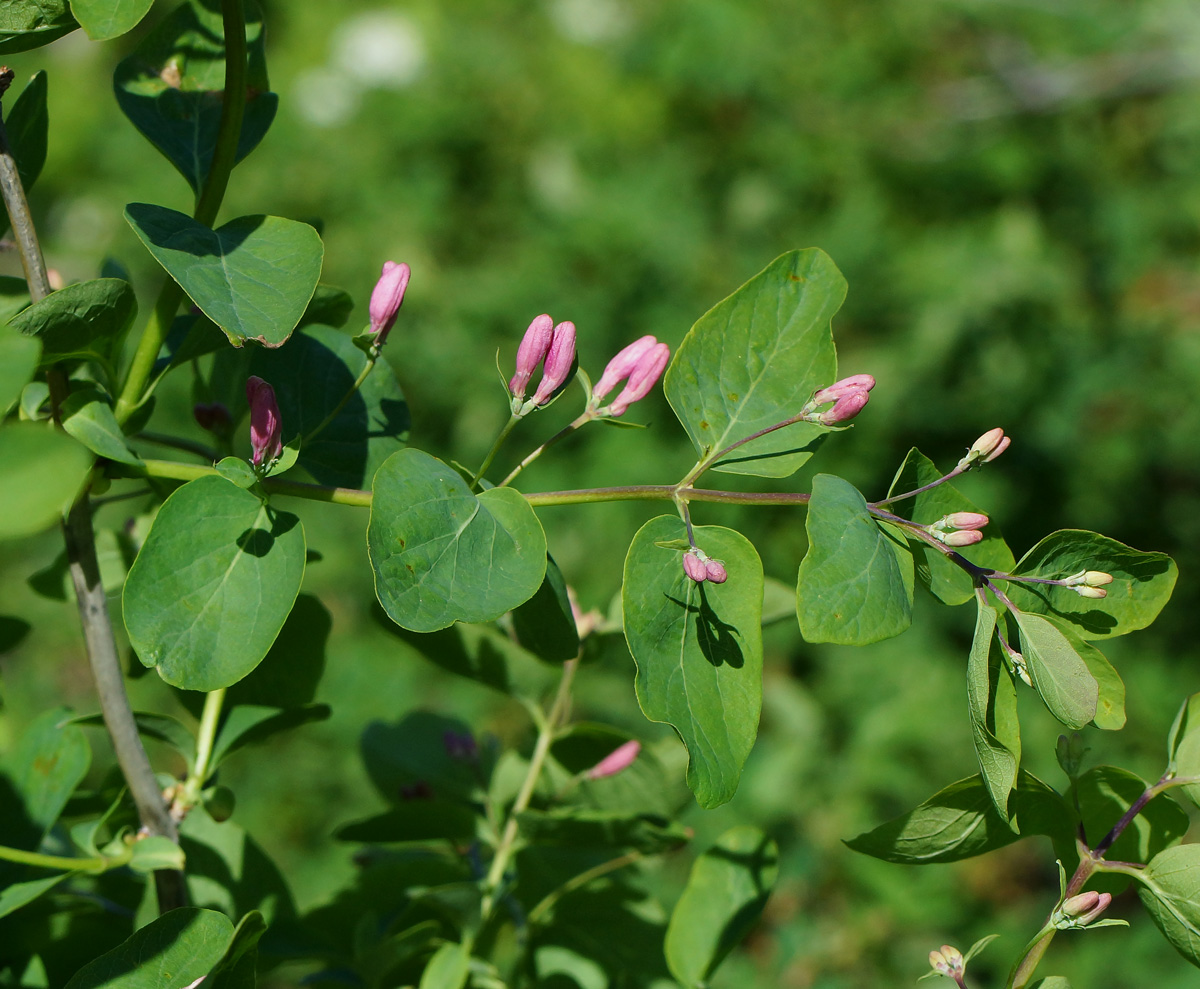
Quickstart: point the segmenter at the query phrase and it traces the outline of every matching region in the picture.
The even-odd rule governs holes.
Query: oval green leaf
[[[1017,612],[1013,615],[1020,630],[1021,648],[1033,686],[1053,715],[1070,728],[1081,728],[1096,717],[1098,702],[1098,683],[1066,632],[1053,621],[1038,614]]]
[[[0,539],[18,538],[38,532],[59,520],[78,491],[93,463],[93,458],[87,449],[68,436],[40,423],[16,423],[0,427]]]
[[[25,51],[46,45],[66,35],[78,27],[65,0],[13,0],[0,6],[0,56]]]
[[[640,706],[649,719],[673,725],[690,754],[686,781],[702,807],[711,808],[728,801],[736,791],[742,768],[756,738],[762,698],[761,612],[763,599],[762,565],[751,543],[739,533],[720,526],[695,527],[696,544],[710,557],[723,561],[729,576],[724,584],[695,583],[683,572],[680,551],[655,545],[687,535],[683,522],[678,517],[660,516],[645,524],[633,538],[625,563],[622,596],[626,640],[637,665],[636,692]]]
[[[124,34],[136,27],[153,5],[154,0],[72,0],[71,8],[74,15],[91,40],[107,40]]]
[[[982,777],[997,811],[1010,825],[1014,824],[1015,808],[1010,805],[1017,778],[1021,755],[1021,743],[1016,691],[1012,676],[992,645],[997,619],[996,609],[980,601],[975,632],[969,656],[967,674],[968,704],[974,746]]]
[[[142,465],[142,459],[129,448],[123,432],[105,395],[97,387],[85,386],[72,392],[63,402],[60,408],[63,429],[95,454],[113,461],[134,465]]]
[[[11,331],[6,326],[0,329],[0,420],[17,401],[23,389],[33,376],[39,364],[41,349],[39,341]]]
[[[34,844],[54,825],[71,795],[85,776],[91,764],[91,751],[82,729],[72,722],[73,713],[68,708],[58,708],[44,713],[35,719],[21,736],[16,748],[8,761],[8,771],[23,804],[25,818],[41,832]]]
[[[53,293],[25,309],[10,320],[10,326],[27,335],[39,337],[43,347],[42,366],[70,358],[90,359],[106,364],[112,360],[121,338],[136,316],[138,309],[134,290],[126,280],[114,278],[101,278],[70,285]]]
[[[1170,760],[1169,768],[1177,777],[1200,777],[1200,693],[1195,693],[1185,700],[1171,728],[1168,740],[1168,748]],[[1200,782],[1181,786],[1185,795],[1196,805],[1200,807]]]
[[[1188,844],[1168,849],[1156,855],[1138,875],[1138,894],[1150,916],[1171,945],[1193,965],[1200,966],[1200,844]]]

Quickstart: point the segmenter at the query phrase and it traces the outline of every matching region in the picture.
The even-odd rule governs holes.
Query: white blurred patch
[[[727,208],[730,221],[740,229],[752,229],[760,226],[775,216],[783,205],[782,196],[764,175],[747,174],[737,177],[728,193]]]
[[[533,152],[528,163],[528,180],[534,196],[546,206],[556,211],[565,212],[573,210],[581,201],[583,192],[583,178],[575,157],[570,149],[561,145],[544,145]]]
[[[395,12],[374,11],[356,16],[339,26],[334,35],[331,65],[367,88],[402,88],[416,81],[423,72],[426,62],[425,44],[419,29],[407,18]]]
[[[350,119],[357,111],[360,100],[359,87],[356,81],[343,73],[326,67],[318,67],[305,70],[296,77],[294,84],[295,102],[299,115],[314,126],[329,127]]]
[[[633,19],[629,10],[618,0],[551,0],[550,15],[561,33],[570,40],[585,44],[598,44],[614,40],[626,34],[633,25]]]

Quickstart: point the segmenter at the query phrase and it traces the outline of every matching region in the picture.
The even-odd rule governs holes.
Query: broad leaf
[[[1100,650],[1091,644],[1080,639],[1072,639],[1072,645],[1086,665],[1091,676],[1097,681],[1098,693],[1096,713],[1092,723],[1099,729],[1113,731],[1122,729],[1126,723],[1125,704],[1125,686],[1119,674]]]
[[[136,203],[126,206],[125,217],[145,246],[201,310],[222,329],[233,344],[240,347],[249,339],[274,348],[285,342],[303,314],[317,284],[323,261],[323,246],[316,230],[307,224],[278,217],[260,215],[239,217],[214,230],[182,213],[159,206]]]
[[[1138,875],[1139,896],[1154,922],[1176,950],[1194,965],[1200,967],[1200,844],[1187,844],[1165,850],[1156,855]]]
[[[594,847],[635,849],[645,854],[657,854],[680,847],[690,839],[690,828],[663,817],[644,814],[631,815],[627,812],[561,807],[546,811],[526,811],[518,816],[522,836],[531,843],[576,848]]]
[[[34,534],[59,520],[74,498],[92,466],[93,458],[89,451],[71,438],[41,423],[16,423],[0,427],[0,539],[11,539]]]
[[[466,758],[450,743],[472,738],[471,729],[465,722],[417,710],[393,725],[373,721],[364,731],[361,742],[363,760],[372,783],[388,803],[404,806],[423,797],[442,798],[467,802],[480,800],[486,785],[479,760]]]
[[[388,458],[375,474],[368,542],[378,599],[393,622],[413,631],[433,631],[457,622],[491,621],[532,597],[542,583],[546,565],[546,540],[538,518],[523,497],[511,488],[495,488],[473,495],[457,471],[420,450],[405,449]]]
[[[470,955],[469,946],[458,943],[444,943],[435,952],[422,974],[418,989],[462,989],[466,982],[469,971]]]
[[[1083,530],[1060,530],[1044,538],[1019,561],[1014,572],[1023,575],[1060,579],[1087,570],[1109,572],[1115,580],[1104,588],[1108,595],[1102,599],[1083,598],[1070,588],[1052,585],[1009,582],[1006,592],[1019,609],[1051,615],[1072,626],[1080,637],[1087,639],[1117,636],[1148,626],[1157,616],[1170,597],[1176,580],[1177,567],[1167,554],[1139,551],[1107,537]]]
[[[124,34],[136,27],[153,5],[154,0],[72,0],[71,7],[73,14],[91,40],[107,40]]]
[[[30,381],[38,367],[41,351],[40,341],[17,333],[3,326],[0,330],[0,420],[17,401],[25,385]]]
[[[239,704],[230,709],[222,721],[213,746],[212,759],[212,768],[216,769],[229,755],[248,745],[260,743],[277,734],[307,724],[328,719],[332,709],[326,704],[307,704],[281,709],[277,707]]]
[[[833,475],[819,474],[814,478],[806,523],[810,547],[800,566],[797,587],[797,612],[801,631],[806,640],[859,646],[898,635],[911,625],[914,578],[913,558],[904,539],[893,526],[884,527],[871,516],[863,496],[846,481]]]
[[[254,989],[257,984],[256,968],[259,942],[268,929],[262,912],[254,910],[242,917],[234,931],[224,955],[202,984],[209,989]]]
[[[82,729],[72,723],[72,712],[65,708],[58,708],[44,713],[34,720],[21,736],[9,760],[9,774],[23,802],[26,817],[45,834],[57,820],[72,793],[86,775],[91,763],[91,751]]]
[[[70,358],[92,359],[105,364],[110,363],[121,339],[137,315],[137,302],[132,286],[122,279],[101,278],[70,285],[53,293],[24,310],[10,320],[10,326],[27,335],[38,337],[42,344],[42,366]]]
[[[814,248],[786,253],[699,319],[676,352],[664,379],[664,392],[702,459],[744,438],[796,414],[816,390],[835,381],[837,362],[829,323],[846,295],[846,281],[826,253]],[[791,475],[812,455],[828,428],[799,422],[740,446],[714,467],[720,471],[778,477]]]
[[[756,739],[762,694],[761,610],[763,599],[762,565],[751,543],[734,530],[713,526],[695,527],[696,543],[709,557],[722,560],[729,575],[725,584],[695,583],[683,573],[681,552],[657,544],[685,537],[684,523],[676,517],[660,516],[645,524],[634,537],[625,562],[622,595],[626,640],[637,664],[636,693],[643,712],[651,720],[671,723],[689,751],[687,781],[701,806],[711,808],[729,800],[736,790],[743,765]]]
[[[541,586],[532,598],[513,610],[513,627],[520,645],[548,662],[563,662],[573,658],[579,653],[580,641],[565,580],[553,558],[548,556],[546,574]]]
[[[144,666],[156,666],[165,681],[188,690],[211,690],[232,685],[256,667],[273,643],[297,598],[305,563],[305,536],[297,516],[269,508],[254,495],[212,474],[183,485],[165,501],[128,576],[124,592],[124,618],[133,645]]]
[[[72,16],[66,0],[12,0],[0,6],[0,56],[26,51],[49,44],[68,34],[78,26]]]
[[[0,919],[26,905],[52,889],[75,873],[65,872],[39,879],[13,883],[0,890]]]
[[[129,448],[124,435],[105,394],[97,388],[86,386],[74,391],[64,400],[60,408],[64,430],[98,456],[121,463],[137,465],[143,464],[141,458]]]
[[[1049,619],[1033,613],[1015,613],[1014,617],[1020,629],[1022,651],[1033,685],[1053,715],[1070,728],[1081,728],[1096,716],[1098,701],[1098,684],[1066,632]]]
[[[996,809],[1006,821],[1013,822],[1015,808],[1010,807],[1010,797],[1016,785],[1021,756],[1021,744],[1015,685],[1012,676],[992,646],[997,618],[996,609],[981,602],[978,609],[976,628],[968,661],[967,678],[968,703],[974,746],[983,779]]]
[[[1171,728],[1168,740],[1168,748],[1170,761],[1168,769],[1179,777],[1200,777],[1200,693],[1192,695],[1185,700]],[[1200,806],[1200,782],[1180,787],[1184,793],[1195,805]]]
[[[222,112],[225,77],[224,31],[220,3],[215,0],[190,0],[177,6],[139,45],[135,52],[119,64],[114,74],[114,88],[118,104],[137,129],[158,148],[198,194],[210,170]],[[270,127],[276,113],[278,97],[270,92],[263,54],[263,25],[257,3],[247,3],[245,17],[249,53],[246,103],[236,157],[239,162],[255,148]]]
[[[680,984],[691,989],[702,989],[721,962],[758,921],[778,874],[778,849],[775,843],[756,828],[743,826],[724,832],[715,845],[698,858],[692,868],[687,885],[671,916],[664,947],[669,969]]]

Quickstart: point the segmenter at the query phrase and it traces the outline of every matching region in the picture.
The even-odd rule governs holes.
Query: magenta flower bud
[[[981,528],[987,525],[989,520],[986,515],[975,512],[956,512],[945,516],[942,521],[946,527],[957,529],[974,529]]]
[[[701,583],[708,579],[706,566],[693,551],[689,550],[683,554],[683,568],[687,576],[696,583]]]
[[[623,414],[631,404],[644,398],[652,389],[662,374],[669,360],[670,354],[669,346],[664,343],[657,343],[643,354],[640,360],[628,377],[626,385],[609,407],[610,414],[615,417]]]
[[[818,420],[822,425],[830,426],[852,419],[865,407],[869,399],[868,393],[864,390],[848,392],[837,399],[833,407],[819,416]]]
[[[617,383],[631,374],[645,354],[658,343],[653,335],[646,335],[628,345],[616,354],[609,362],[600,379],[593,388],[593,397],[602,399],[615,387]]]
[[[819,390],[813,395],[812,402],[817,405],[838,401],[845,396],[858,392],[868,392],[874,387],[876,382],[873,376],[869,374],[857,374],[839,380],[833,384]]]
[[[545,356],[542,378],[532,400],[535,406],[540,406],[546,403],[568,378],[575,360],[576,329],[573,322],[565,321],[554,327],[551,341]]]
[[[228,408],[222,402],[213,402],[211,403],[197,403],[193,409],[194,418],[201,428],[219,435],[228,435],[232,428],[232,418]]]
[[[272,386],[257,376],[250,376],[247,381],[246,390],[251,419],[250,425],[252,452],[252,462],[255,467],[277,459],[282,452],[280,413]]]
[[[942,534],[938,534],[940,539],[945,545],[953,547],[964,547],[972,545],[981,541],[984,535],[978,530],[972,529],[960,530]]]
[[[382,347],[400,309],[410,276],[410,269],[407,264],[388,261],[383,264],[381,275],[374,288],[369,302],[370,332],[376,335],[376,346]]]
[[[532,375],[549,351],[553,338],[554,326],[552,318],[546,313],[536,317],[528,327],[519,346],[515,363],[516,371],[509,384],[510,393],[516,398],[523,397],[528,383]]]
[[[616,775],[629,767],[636,760],[642,746],[638,740],[631,740],[621,745],[598,763],[586,772],[586,777],[590,780],[595,780]]]
[[[708,581],[714,584],[723,584],[728,578],[728,574],[726,569],[722,562],[710,559],[705,562],[705,573]]]

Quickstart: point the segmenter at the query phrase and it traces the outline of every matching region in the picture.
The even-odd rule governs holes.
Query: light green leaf
[[[68,708],[56,708],[38,716],[21,735],[9,760],[9,774],[23,802],[26,817],[45,834],[58,819],[70,796],[86,774],[91,764],[91,751],[83,731],[71,722],[73,714]]]
[[[1070,728],[1081,728],[1096,716],[1098,701],[1098,684],[1066,633],[1054,622],[1037,614],[1017,612],[1014,616],[1020,630],[1023,655],[1034,687],[1054,716]]]
[[[213,746],[211,768],[216,769],[228,756],[249,744],[259,743],[279,733],[307,724],[328,719],[332,709],[326,704],[307,704],[282,709],[277,707],[239,704],[229,710],[222,722]]]
[[[16,423],[0,427],[0,539],[18,538],[39,532],[59,520],[74,498],[92,466],[93,459],[89,451],[71,438],[41,423]]]
[[[322,268],[323,246],[320,237],[311,225],[278,217],[260,215],[240,217],[212,230],[182,213],[159,206],[135,203],[126,206],[125,217],[145,246],[203,312],[223,330],[233,344],[240,347],[249,339],[275,348],[288,339],[311,298]]]
[[[4,326],[0,330],[0,420],[17,401],[25,385],[30,381],[37,369],[40,360],[41,346],[39,341],[12,331]]]
[[[846,281],[826,253],[813,248],[786,253],[699,319],[676,352],[664,380],[664,393],[702,458],[797,413],[814,391],[835,381],[837,364],[829,322],[846,296]],[[828,429],[812,424],[796,423],[743,445],[714,467],[720,471],[776,477],[789,476],[809,459]]]
[[[467,946],[457,943],[445,943],[439,947],[430,960],[421,977],[419,989],[462,989],[466,982],[469,970],[470,954]]]
[[[914,578],[914,561],[904,539],[894,527],[884,527],[871,516],[863,496],[844,479],[821,473],[814,478],[806,523],[810,546],[798,572],[797,611],[801,631],[807,641],[862,645],[900,634],[911,625]]]
[[[1057,976],[1050,976],[1035,982],[1030,989],[1071,989],[1071,985],[1065,977]]]
[[[10,326],[22,333],[39,338],[42,344],[42,366],[69,358],[96,360],[104,364],[110,363],[123,335],[137,315],[137,300],[132,286],[122,279],[102,278],[73,284],[54,292],[10,319]]]
[[[153,5],[154,0],[72,0],[71,11],[90,39],[95,41],[112,39],[126,33],[136,27]]]
[[[1138,875],[1139,896],[1154,922],[1172,946],[1192,964],[1200,968],[1200,844],[1187,844],[1165,850],[1156,855]]]
[[[1015,685],[1012,676],[992,646],[997,618],[996,609],[980,601],[975,632],[969,657],[967,673],[968,704],[974,745],[982,776],[997,812],[1012,825],[1016,823],[1009,799],[1016,785],[1021,755],[1021,744]]]
[[[221,459],[215,466],[218,473],[224,478],[242,489],[249,489],[258,483],[259,479],[249,462],[241,458],[231,456]]]
[[[146,874],[162,869],[181,870],[185,868],[185,855],[179,846],[166,836],[152,835],[141,839],[133,844],[133,854],[128,867],[137,873]]]
[[[1098,689],[1097,709],[1092,723],[1099,729],[1113,731],[1122,729],[1126,723],[1125,704],[1125,686],[1119,674],[1100,650],[1089,643],[1068,634],[1073,646],[1086,665],[1091,676],[1097,681]]]
[[[60,410],[64,430],[98,456],[120,463],[142,465],[142,459],[130,449],[105,394],[95,387],[85,386],[74,391],[63,401]]]
[[[232,685],[258,665],[276,638],[298,594],[305,563],[305,534],[297,516],[270,508],[252,494],[212,474],[183,485],[165,501],[128,576],[123,597],[125,623],[134,647],[145,666],[156,666],[164,681],[189,690],[211,690]]]
[[[11,0],[0,6],[0,56],[26,51],[49,44],[68,34],[78,26],[72,16],[66,0]]]
[[[687,782],[701,805],[709,809],[729,800],[736,790],[743,765],[755,741],[762,697],[761,611],[763,598],[762,565],[752,545],[739,532],[716,526],[695,527],[696,544],[710,557],[723,561],[729,576],[725,584],[695,583],[683,573],[680,552],[656,546],[657,542],[680,537],[686,530],[678,517],[660,516],[645,524],[634,537],[625,561],[622,595],[626,641],[637,664],[636,693],[643,712],[651,720],[671,723],[689,751]]]
[[[696,860],[684,891],[671,915],[664,946],[667,962],[673,976],[687,989],[702,989],[723,960],[758,921],[778,874],[778,849],[775,843],[756,828],[741,825],[725,832],[712,847]]]
[[[0,890],[0,919],[33,901],[76,873],[72,872],[65,872],[44,878],[10,884]]]
[[[1185,699],[1171,728],[1168,739],[1169,764],[1168,769],[1178,777],[1200,777],[1200,692]],[[1182,792],[1195,804],[1200,807],[1200,782],[1181,786]]]
[[[456,470],[419,450],[405,449],[389,457],[376,473],[367,541],[379,600],[392,621],[412,631],[434,631],[454,623],[491,621],[532,597],[542,583],[546,565],[546,543],[540,523],[524,498],[512,488],[494,488],[474,496]]]

